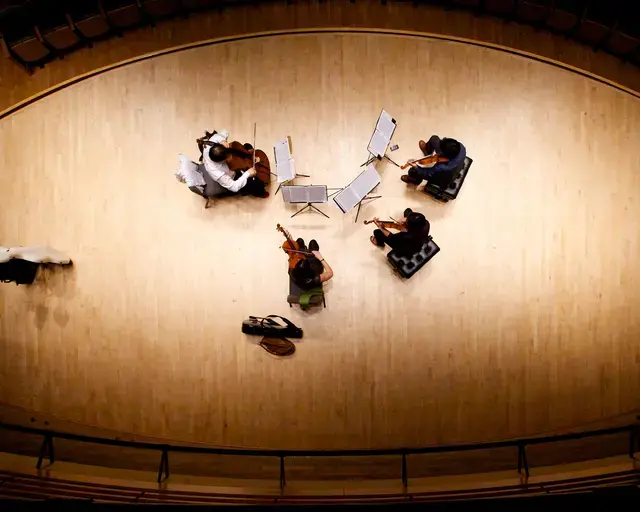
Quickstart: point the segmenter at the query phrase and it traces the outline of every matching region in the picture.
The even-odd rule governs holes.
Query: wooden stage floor
[[[325,33],[249,39],[187,50],[125,66],[64,89],[0,121],[0,245],[49,244],[74,258],[73,270],[46,271],[33,287],[0,286],[0,402],[126,433],[221,445],[308,449],[386,447],[480,441],[550,432],[622,414],[640,406],[640,268],[638,264],[640,204],[639,101],[630,95],[562,69],[491,49],[409,36]],[[382,198],[363,208],[361,218],[398,216],[408,206],[426,214],[441,252],[411,280],[403,282],[392,273],[383,253],[369,244],[370,229],[330,204],[322,208],[331,219],[309,212],[294,218],[280,197],[222,199],[211,209],[174,178],[178,152],[197,158],[195,139],[207,129],[228,128],[233,139],[249,141],[257,121],[257,145],[271,154],[272,142],[291,134],[297,170],[313,177],[297,183],[344,186],[358,173],[374,123],[383,106],[398,120],[393,158],[404,161],[419,154],[417,141],[434,133],[462,140],[474,162],[457,201],[442,205],[399,181],[400,171],[386,161],[379,164]],[[306,313],[287,307],[287,266],[277,221],[305,239],[316,238],[336,274],[327,288],[327,308]],[[292,359],[273,358],[239,331],[244,317],[282,313],[304,327],[305,335]]]

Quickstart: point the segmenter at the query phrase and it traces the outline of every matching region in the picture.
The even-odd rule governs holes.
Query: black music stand
[[[393,125],[393,129],[390,137],[387,139],[383,131],[379,131],[378,128],[380,125],[383,115],[391,117],[384,109],[382,109],[367,147],[369,157],[365,163],[361,164],[361,167],[367,166],[377,159],[380,162],[384,157],[397,167],[401,167],[396,162],[386,155],[386,151],[397,126],[397,122],[394,118],[390,118]],[[371,150],[371,144],[377,132],[386,142],[385,149],[383,154],[374,154]]]
[[[291,217],[292,218],[309,209],[313,210],[321,214],[327,218],[331,218],[327,214],[317,208],[314,204],[323,204],[328,202],[328,188],[324,185],[297,186],[293,185],[294,186],[289,186],[284,190],[289,192],[287,195],[283,190],[283,199],[286,204],[307,203],[301,209],[294,213]],[[295,200],[292,195],[293,191],[299,189],[303,189],[307,192],[303,197],[305,198],[301,201]],[[308,190],[314,188],[316,189],[316,194],[312,195]],[[322,192],[322,198],[317,195],[318,189]],[[298,197],[295,199],[299,199],[299,195]]]
[[[362,198],[358,204],[355,220],[355,223],[357,223],[360,211],[363,201],[367,200],[372,201],[380,198],[383,196],[371,196],[367,194],[366,196]]]
[[[327,218],[330,218],[327,214],[323,212],[316,207],[315,208],[314,204],[309,202],[302,208],[293,214],[291,217],[292,218],[296,216],[306,210],[310,208],[323,215]]]

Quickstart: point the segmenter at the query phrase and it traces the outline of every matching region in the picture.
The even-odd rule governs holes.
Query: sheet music
[[[290,153],[288,139],[284,139],[277,142],[274,146],[274,150],[276,162],[276,173],[278,178],[277,180],[279,184],[294,179],[295,175],[295,169],[292,157]]]
[[[293,185],[291,186],[282,186],[283,200],[287,203],[324,203],[328,202],[328,194],[326,185],[298,186]]]
[[[334,202],[345,214],[352,209],[381,182],[381,178],[373,164],[369,164],[365,170],[361,173],[346,187],[340,192],[334,196]]]
[[[383,109],[381,113],[376,126],[376,130],[378,131],[386,138],[390,141],[395,131],[396,125],[393,121],[393,118]]]
[[[380,157],[384,156],[387,147],[390,141],[384,134],[376,129],[374,132],[367,149],[371,154]]]
[[[370,154],[381,157],[384,155],[396,128],[396,124],[391,116],[383,109],[377,121],[376,126],[367,148]]]
[[[284,139],[275,143],[274,148],[276,163],[283,163],[290,159],[291,155],[289,151],[289,148],[287,139]]]

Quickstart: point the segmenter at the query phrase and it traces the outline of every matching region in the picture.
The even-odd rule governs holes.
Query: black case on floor
[[[251,316],[242,322],[242,332],[246,334],[258,335],[270,337],[285,338],[303,338],[303,330],[295,325],[288,319],[278,315],[269,315],[266,317],[255,317]],[[279,318],[287,325],[281,325],[272,318]]]

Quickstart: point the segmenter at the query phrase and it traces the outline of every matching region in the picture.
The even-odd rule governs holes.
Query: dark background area
[[[198,11],[232,8],[234,4],[256,4],[283,0],[7,0],[0,0],[0,39],[5,53],[28,72],[79,48],[90,47],[99,40],[112,37],[122,37],[126,31],[143,26],[153,26],[161,20],[179,16],[184,17],[196,15]],[[594,51],[603,51],[636,65],[640,65],[640,6],[633,0],[413,0],[381,0],[382,4],[398,2],[437,6],[445,9],[470,11],[479,16],[492,16],[511,22],[533,26],[537,29],[561,35],[592,47]],[[323,1],[319,0],[286,0],[289,4],[302,1]],[[334,0],[354,3],[359,0]]]

